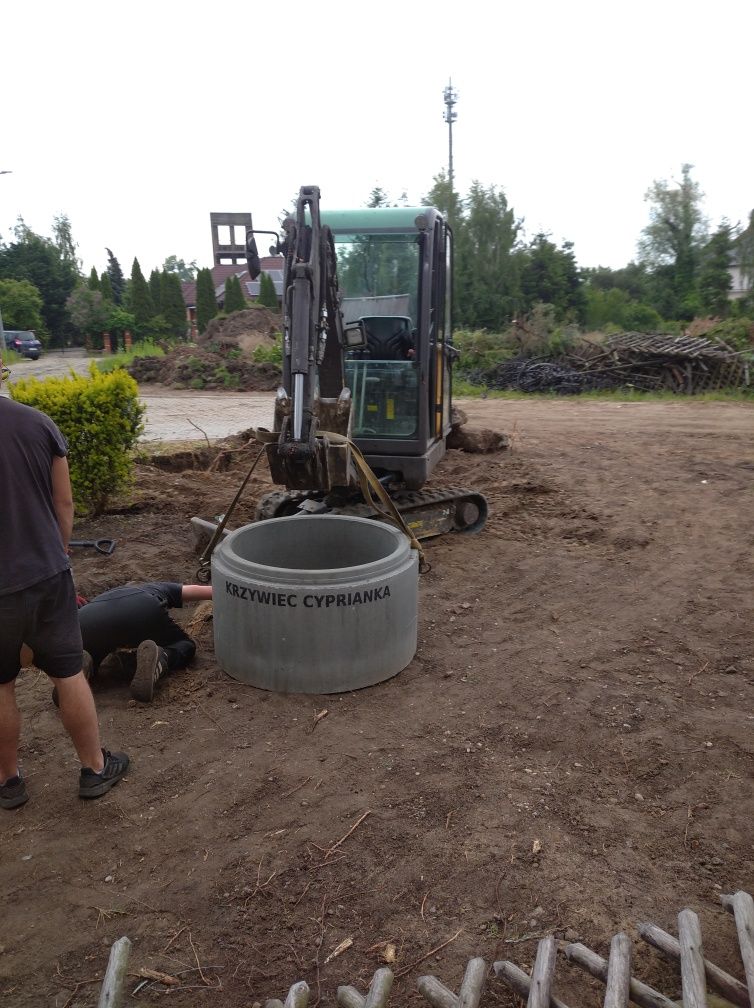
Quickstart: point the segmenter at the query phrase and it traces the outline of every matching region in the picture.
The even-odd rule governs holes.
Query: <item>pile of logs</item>
[[[754,901],[749,893],[741,891],[720,897],[723,907],[733,915],[745,983],[705,958],[699,917],[690,908],[678,913],[678,939],[651,923],[639,924],[636,930],[642,940],[657,949],[680,968],[681,1002],[675,1001],[632,975],[632,943],[628,935],[621,932],[613,937],[608,961],[583,944],[559,942],[552,936],[540,939],[531,976],[511,961],[493,962],[492,973],[527,1003],[527,1008],[569,1008],[554,992],[557,952],[605,985],[604,1008],[629,1008],[629,1003],[646,1008],[708,1008],[707,990],[720,994],[732,1008],[754,1008]],[[416,981],[417,992],[433,1008],[479,1008],[491,972],[483,958],[470,959],[457,994],[434,975],[419,976]],[[131,996],[155,985],[170,986],[177,992],[183,989],[178,979],[144,967],[135,974],[126,973],[131,944],[127,937],[114,943],[98,1004],[100,1008],[121,1008],[125,1003],[125,976],[143,977]],[[336,999],[339,1008],[387,1008],[395,975],[389,968],[380,968],[375,973],[368,989],[363,993],[350,984],[337,987]],[[303,979],[291,986],[284,1000],[273,997],[264,1002],[264,1008],[308,1008],[311,990]],[[589,998],[580,996],[577,1003],[585,1003]],[[403,977],[411,967],[397,973]],[[404,994],[399,1003],[408,1001]]]
[[[490,388],[529,391],[553,391],[563,395],[598,389],[627,387],[647,391],[667,389],[674,392],[688,394],[750,385],[751,354],[734,351],[721,341],[702,337],[658,335],[624,332],[610,337],[600,344],[584,339],[555,360],[545,357],[521,357],[506,361],[473,377]]]

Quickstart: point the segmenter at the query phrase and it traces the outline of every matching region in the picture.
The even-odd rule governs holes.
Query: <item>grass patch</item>
[[[506,390],[495,390],[460,379],[453,382],[453,398],[481,398],[519,400],[533,399],[584,400],[603,400],[623,402],[666,401],[689,402],[731,402],[754,403],[754,387],[744,388],[731,388],[688,395],[673,392],[669,390],[647,391],[630,388],[598,390],[593,390],[575,394],[563,395],[553,391],[545,392],[526,392],[514,389]]]
[[[5,365],[9,365],[22,362],[26,359],[24,356],[9,348],[5,347],[2,350],[2,358]]]
[[[150,340],[145,340],[133,344],[132,349],[101,358],[96,361],[97,368],[101,371],[107,373],[119,368],[125,368],[132,363],[135,357],[164,356],[164,350],[156,343]]]

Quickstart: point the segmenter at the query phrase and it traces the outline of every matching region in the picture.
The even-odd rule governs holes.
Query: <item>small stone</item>
[[[127,703],[127,707],[132,708],[136,707],[137,705],[137,701],[133,699],[129,699]]]
[[[564,939],[569,942],[576,942],[580,940],[580,937],[578,933],[575,929],[568,927],[564,932]]]
[[[104,879],[104,883],[109,883],[113,882],[115,876],[111,875],[107,875]]]
[[[638,801],[643,801],[644,799],[642,794],[637,792],[634,797]]]

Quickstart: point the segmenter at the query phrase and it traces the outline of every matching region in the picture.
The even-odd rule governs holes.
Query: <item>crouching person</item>
[[[112,655],[108,663],[118,665],[125,671],[133,674],[130,688],[132,697],[142,702],[152,702],[157,682],[169,672],[186,668],[196,652],[196,644],[171,617],[168,611],[188,603],[212,598],[212,586],[192,585],[156,581],[127,585],[102,593],[83,605],[78,612],[84,650],[91,656],[93,672],[97,670],[105,658]],[[119,650],[137,648],[134,671],[132,656]]]

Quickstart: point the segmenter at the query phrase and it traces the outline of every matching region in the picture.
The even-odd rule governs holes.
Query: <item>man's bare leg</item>
[[[96,708],[92,694],[83,672],[67,678],[51,677],[58,691],[61,718],[64,726],[70,736],[82,765],[100,773],[104,767]]]
[[[21,716],[15,699],[15,680],[8,683],[0,685],[0,783],[4,783],[18,774],[17,760],[21,723]]]

